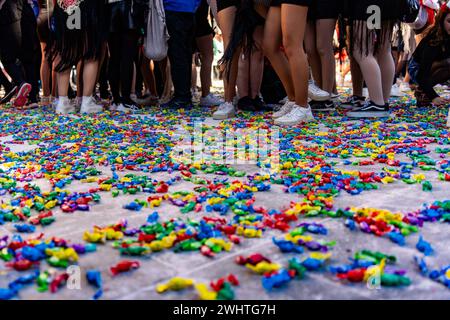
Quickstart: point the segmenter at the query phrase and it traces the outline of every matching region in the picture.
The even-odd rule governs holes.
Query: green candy
[[[424,181],[422,185],[422,190],[426,192],[428,191],[432,191],[433,188],[431,183],[428,181]]]
[[[385,273],[381,275],[381,285],[384,286],[394,287],[401,286],[408,286],[411,284],[411,280],[407,277],[401,275],[393,274],[387,274]]]
[[[218,292],[217,296],[217,300],[233,300],[235,296],[234,292],[231,286],[228,282],[226,282],[223,284],[223,288]]]
[[[52,224],[55,220],[55,218],[53,217],[45,217],[40,220],[40,223],[42,226],[46,226]]]

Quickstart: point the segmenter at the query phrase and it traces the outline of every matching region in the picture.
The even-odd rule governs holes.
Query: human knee
[[[289,34],[285,35],[283,35],[283,44],[285,51],[285,52],[288,57],[292,57],[299,54],[299,51],[304,51],[299,49],[303,48],[302,47],[302,44],[297,41],[293,35]]]

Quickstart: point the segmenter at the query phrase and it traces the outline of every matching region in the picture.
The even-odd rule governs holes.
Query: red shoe
[[[27,104],[29,94],[32,88],[30,84],[26,83],[23,83],[20,87],[19,89],[16,97],[13,104],[14,107],[22,107]]]

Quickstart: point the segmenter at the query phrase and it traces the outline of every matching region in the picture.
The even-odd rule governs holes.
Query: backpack
[[[169,36],[166,24],[165,18],[165,14],[162,0],[149,0],[149,12],[147,26],[147,32],[146,36],[144,40],[144,53],[147,58],[151,60],[158,61],[162,60],[167,56],[168,48],[168,42]]]

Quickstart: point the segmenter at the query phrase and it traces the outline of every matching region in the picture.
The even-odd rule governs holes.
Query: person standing
[[[22,59],[22,44],[23,42],[22,21],[24,17],[24,9],[29,4],[23,0],[18,0],[14,1],[6,0],[0,0],[0,59],[6,71],[11,78],[13,86],[4,98],[10,98],[15,95],[13,107],[23,107],[28,101],[28,97],[32,89],[31,84],[26,81],[26,77],[24,71],[24,65]]]
[[[170,101],[162,105],[163,108],[180,108],[192,106],[192,97],[191,88],[193,44],[195,32],[195,14],[201,0],[163,0],[166,18],[166,23],[168,31],[170,37],[168,43],[168,56],[171,68],[171,73],[174,89],[174,96]]]

